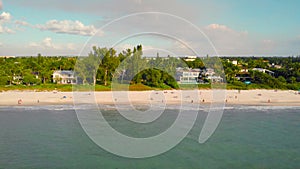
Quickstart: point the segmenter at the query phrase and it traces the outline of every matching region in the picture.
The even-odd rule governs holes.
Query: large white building
[[[215,75],[214,69],[209,68],[205,69],[200,69],[182,68],[177,68],[176,71],[176,79],[178,83],[183,84],[200,84],[207,83],[206,80],[210,80],[212,84],[213,83],[223,83],[224,81],[224,79],[222,77],[218,76]]]
[[[182,68],[181,68],[177,68],[176,71],[176,80],[181,84],[197,84],[199,81],[199,76],[201,72],[201,70],[199,69]]]
[[[53,76],[52,74],[53,78],[53,82],[55,83],[62,84],[76,84],[76,77],[74,75],[74,71],[65,70],[61,70],[59,71],[54,71]]]
[[[251,70],[258,71],[264,73],[266,73],[272,76],[274,76],[275,73],[274,72],[267,69],[259,68],[254,68]]]

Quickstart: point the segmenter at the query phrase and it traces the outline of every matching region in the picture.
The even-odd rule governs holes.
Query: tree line
[[[94,47],[87,57],[78,58],[77,63],[75,68],[76,76],[80,78],[81,83],[86,84],[100,84],[105,86],[109,85],[112,81],[123,84],[143,84],[152,87],[161,88],[168,87],[177,89],[179,87],[175,78],[176,74],[176,68],[179,67],[186,66],[186,63],[181,60],[177,58],[172,57],[162,58],[158,56],[155,58],[149,58],[143,57],[142,45],[137,45],[139,46],[133,48],[133,50],[129,49],[123,51],[117,54],[116,50],[112,48],[109,49],[105,48]]]
[[[198,58],[193,61],[187,61],[174,57],[159,57],[149,58],[143,57],[143,48],[141,44],[131,49],[122,50],[119,54],[114,48],[107,48],[93,47],[92,51],[85,57],[45,57],[40,54],[30,57],[0,58],[0,85],[32,85],[49,84],[53,83],[52,78],[52,73],[56,70],[74,70],[76,75],[82,84],[110,86],[112,81],[127,84],[143,84],[151,87],[162,88],[179,88],[175,77],[177,67],[185,67],[203,69],[210,67],[214,68],[217,74],[224,75],[228,85],[234,88],[268,88],[289,89],[298,90],[300,87],[300,57],[265,57],[261,58],[255,57],[223,57],[219,59],[212,57]],[[241,73],[242,69],[248,70],[247,73],[251,80],[252,84],[248,85],[238,80],[236,76]],[[251,70],[254,68],[260,68],[267,69],[274,72],[273,76],[266,73]],[[236,60],[238,64],[233,64],[232,60]]]

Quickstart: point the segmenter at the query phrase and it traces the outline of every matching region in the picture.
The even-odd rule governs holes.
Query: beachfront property
[[[183,84],[198,84],[200,79],[200,74],[202,73],[201,69],[182,68],[180,67],[178,68],[176,68],[176,79],[178,83]]]
[[[232,63],[234,65],[238,65],[238,61],[237,60],[233,60]],[[228,59],[228,61],[229,61],[229,60]]]
[[[13,74],[15,75],[12,76],[12,80],[11,83],[17,85],[23,84],[23,76]]]
[[[205,69],[198,69],[184,68],[178,67],[180,68],[176,68],[176,79],[178,83],[183,84],[203,84],[207,82],[206,80],[208,80],[213,83],[220,83],[224,82],[224,79],[222,77],[218,76],[215,75],[214,69],[209,68]]]
[[[191,61],[191,62],[196,60],[197,58],[197,56],[187,56],[183,58],[185,59],[183,60],[187,61]]]
[[[18,85],[25,84],[24,80],[24,76],[19,75],[17,74],[13,74],[11,82],[11,84]],[[39,73],[37,72],[31,72],[31,75],[34,77],[32,78],[39,79]],[[35,82],[29,82],[31,83],[27,83],[27,85],[33,85],[37,83]]]
[[[249,73],[247,72],[242,72],[238,74],[236,74],[235,78],[239,81],[243,82],[250,81],[253,79],[251,78]]]
[[[224,81],[224,80],[221,76],[217,76],[213,75],[214,76],[207,76],[206,79],[207,79],[212,83],[223,83]]]
[[[264,73],[266,73],[272,76],[274,76],[275,73],[274,72],[267,69],[259,68],[254,68],[251,70],[258,71]]]
[[[240,73],[236,74],[235,78],[240,81],[243,82],[247,82],[247,81],[249,82],[253,79],[250,77],[249,70],[246,68],[242,68],[240,71]],[[267,69],[259,68],[254,68],[251,70],[256,71],[258,71],[264,73],[266,73],[272,76],[274,76],[275,73],[274,72]]]
[[[205,69],[204,74],[206,77],[210,76],[214,76],[215,74],[215,73],[214,69],[210,68],[206,68],[208,69]]]
[[[68,70],[60,70],[58,71],[54,71],[52,75],[53,81],[53,83],[62,84],[76,84],[76,77],[74,75],[74,71]]]
[[[223,83],[224,81],[224,79],[220,76],[215,75],[215,73],[214,69],[210,68],[206,68],[208,69],[205,69],[205,79],[207,79],[212,83]]]
[[[274,63],[270,64],[269,63],[269,67],[276,68],[277,69],[281,69],[283,67],[281,65],[277,65]]]

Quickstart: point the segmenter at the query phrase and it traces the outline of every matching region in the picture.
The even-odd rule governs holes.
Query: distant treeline
[[[176,89],[179,87],[175,79],[175,71],[177,67],[184,67],[205,69],[209,63],[209,68],[214,68],[217,74],[224,74],[226,79],[228,88],[235,89],[251,89],[255,88],[278,89],[291,89],[296,90],[300,89],[300,57],[265,57],[261,58],[255,57],[222,57],[220,62],[223,67],[223,70],[219,64],[214,64],[215,59],[209,59],[210,57],[202,59],[198,58],[193,61],[187,61],[183,58],[179,59],[174,57],[161,57],[149,58],[143,57],[142,45],[139,45],[133,49],[128,49],[119,53],[114,49],[94,47],[87,57],[44,57],[40,54],[34,57],[0,58],[0,85],[12,85],[16,86],[20,85],[24,86],[49,84],[53,84],[52,73],[56,70],[74,70],[83,84],[95,84],[109,87],[112,81],[117,81],[129,84],[143,84],[151,87],[167,89],[172,88]],[[251,84],[246,84],[242,81],[238,80],[236,77],[241,74],[242,70],[246,70],[243,74],[249,76]],[[267,69],[275,73],[272,75],[257,71],[253,71],[252,68],[258,68]],[[199,85],[200,88],[204,86],[207,87],[207,85]],[[232,61],[236,61],[234,65]]]

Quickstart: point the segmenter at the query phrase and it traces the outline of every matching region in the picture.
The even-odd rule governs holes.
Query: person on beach
[[[22,99],[19,99],[18,102],[19,105],[22,104]]]

